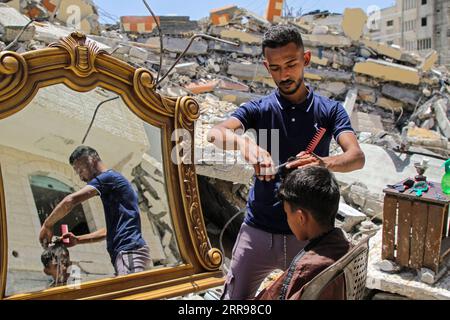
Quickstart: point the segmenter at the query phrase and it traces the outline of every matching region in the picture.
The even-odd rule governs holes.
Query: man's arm
[[[54,209],[44,222],[40,232],[39,239],[40,242],[45,245],[51,242],[51,239],[53,235],[52,229],[55,224],[69,213],[74,207],[83,202],[99,194],[98,193],[97,190],[89,186],[86,186],[80,190],[65,197]]]
[[[338,143],[345,153],[335,156],[331,156],[318,159],[311,155],[303,153],[298,154],[301,158],[293,162],[286,166],[289,169],[316,165],[321,165],[326,167],[333,172],[349,172],[363,168],[365,163],[365,155],[361,149],[354,133],[349,132],[345,132],[338,136]]]
[[[76,245],[81,244],[93,243],[102,241],[106,238],[107,232],[105,227],[94,232],[87,234],[79,236],[77,236],[72,233],[67,233],[62,236],[62,239],[69,239],[69,243],[64,245],[67,247],[72,247]]]
[[[273,173],[274,164],[270,154],[265,150],[259,147],[256,142],[255,142],[247,136],[243,136],[242,123],[237,119],[232,117],[215,126],[209,131],[207,136],[208,142],[214,143],[219,148],[223,150],[240,150],[245,160],[254,166],[256,176],[261,180],[271,181],[275,177]]]

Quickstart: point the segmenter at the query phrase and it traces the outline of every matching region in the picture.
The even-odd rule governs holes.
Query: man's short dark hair
[[[280,200],[285,201],[290,204],[292,210],[303,209],[310,213],[316,221],[318,223],[323,226],[334,226],[335,217],[338,211],[340,196],[339,186],[333,174],[326,168],[314,166],[296,170],[290,173],[283,181],[280,187],[278,196]]]
[[[303,49],[304,47],[302,37],[299,31],[296,27],[288,25],[276,25],[271,27],[264,35],[262,43],[262,50],[264,55],[265,48],[277,48],[285,46],[290,43],[294,43],[298,48]]]
[[[61,243],[59,242],[49,247],[44,250],[44,251],[41,255],[41,261],[45,268],[51,267],[50,266],[50,265],[59,263],[64,266],[67,267],[71,264],[70,259],[70,255],[68,249]]]
[[[85,157],[90,156],[98,160],[101,160],[96,150],[88,146],[79,146],[74,150],[69,159],[69,160],[70,165],[73,165],[75,161],[81,158]]]

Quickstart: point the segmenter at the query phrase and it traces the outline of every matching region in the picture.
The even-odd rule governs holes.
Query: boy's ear
[[[298,222],[300,223],[300,226],[304,227],[308,221],[309,219],[308,213],[305,211],[301,209],[297,209]]]

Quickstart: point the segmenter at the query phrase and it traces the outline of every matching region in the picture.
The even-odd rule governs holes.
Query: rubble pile
[[[232,151],[219,151],[205,139],[210,127],[224,120],[241,104],[270,93],[276,86],[263,64],[261,42],[265,31],[271,26],[270,22],[245,9],[233,5],[211,11],[210,16],[199,21],[191,21],[189,17],[180,16],[160,17],[145,16],[141,17],[123,16],[117,24],[103,25],[98,24],[98,11],[91,0],[10,0],[0,4],[0,48],[23,52],[44,47],[73,31],[74,26],[64,14],[69,4],[78,4],[83,8],[80,28],[103,49],[134,66],[147,68],[156,76],[165,74],[185,50],[192,36],[200,33],[238,43],[234,45],[198,37],[158,89],[163,95],[174,96],[193,95],[200,105],[201,117],[196,126],[195,138],[197,173],[209,179],[199,179],[200,189],[212,195],[226,195],[220,200],[232,204],[220,206],[228,209],[218,218],[206,217],[210,236],[216,239],[225,222],[244,207],[253,174],[252,166],[244,163],[239,153]],[[375,159],[383,149],[390,155],[405,153],[447,159],[449,155],[450,121],[450,74],[446,66],[436,66],[437,52],[433,50],[423,57],[405,51],[398,47],[376,42],[367,37],[367,16],[362,9],[346,9],[343,15],[317,11],[299,17],[281,18],[276,22],[297,27],[302,33],[305,49],[312,52],[311,64],[305,69],[305,80],[319,94],[342,102],[351,119],[367,159]],[[383,207],[382,186],[392,182],[393,177],[369,177],[379,183],[368,182],[357,174],[337,176],[341,186],[342,198],[337,221],[344,230],[353,235],[369,233],[380,228]],[[162,221],[163,212],[153,212],[147,204],[155,197],[145,179],[146,173],[140,168],[135,168],[135,186],[147,191],[141,199],[141,209],[150,216],[158,232],[166,238],[163,249],[165,254],[171,252],[170,262],[177,259],[175,246],[171,232]],[[394,173],[400,176],[408,163],[398,157]],[[331,154],[340,153],[339,146],[333,144]],[[158,23],[162,31],[163,48],[161,48]],[[204,205],[214,200],[201,199]],[[17,42],[13,40],[24,30]],[[229,245],[235,241],[230,237]]]

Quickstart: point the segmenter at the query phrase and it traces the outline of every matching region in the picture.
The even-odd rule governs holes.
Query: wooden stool
[[[429,190],[420,197],[416,196],[415,192],[411,193],[409,189],[402,193],[390,188],[384,189],[383,231],[382,236],[382,259],[387,259],[395,262],[400,266],[418,269],[424,267],[432,270],[437,274],[445,258],[450,252],[449,221],[449,210],[450,198],[442,193],[441,185],[437,183],[431,183]]]

